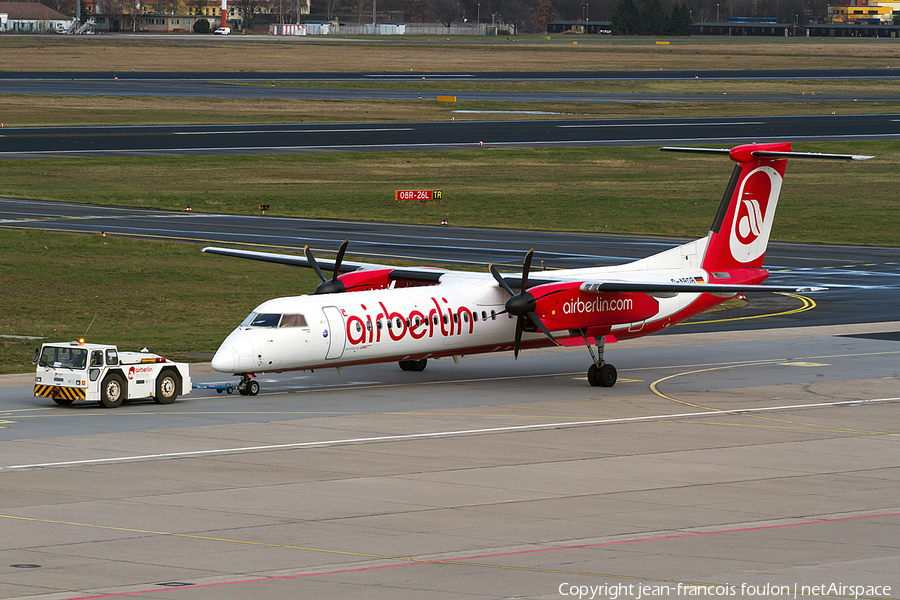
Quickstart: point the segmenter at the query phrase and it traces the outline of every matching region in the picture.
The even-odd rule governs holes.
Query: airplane
[[[486,274],[428,267],[398,267],[342,260],[349,242],[342,243],[333,261],[317,260],[307,245],[302,256],[215,247],[202,248],[207,253],[312,268],[322,281],[313,294],[272,299],[259,305],[223,342],[211,362],[213,370],[240,375],[239,393],[254,396],[261,390],[256,377],[259,373],[319,369],[396,361],[404,371],[423,371],[429,359],[469,355],[513,350],[516,360],[521,350],[560,345],[585,345],[592,358],[586,377],[591,386],[612,387],[617,381],[617,369],[603,359],[606,343],[657,333],[747,291],[807,292],[825,289],[778,285],[762,285],[770,273],[762,267],[788,158],[867,160],[870,156],[792,152],[790,143],[745,144],[728,149],[662,147],[666,151],[727,155],[736,163],[708,235],[640,260],[618,265],[530,273],[534,249],[526,254],[521,274],[503,274],[491,263]],[[329,279],[323,269],[334,273]]]

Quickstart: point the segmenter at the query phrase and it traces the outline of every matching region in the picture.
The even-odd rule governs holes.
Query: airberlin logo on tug
[[[752,171],[744,178],[738,191],[738,200],[730,237],[730,248],[733,258],[741,263],[749,263],[763,255],[766,249],[782,181],[781,175],[774,168],[763,166]]]

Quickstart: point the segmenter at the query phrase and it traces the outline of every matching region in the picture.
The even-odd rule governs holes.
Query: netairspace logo
[[[624,584],[580,585],[566,582],[559,585],[558,591],[560,595],[584,600],[616,600],[622,598],[637,600],[672,596],[691,597],[728,597],[791,598],[822,596],[837,596],[857,599],[861,597],[867,598],[891,596],[892,586],[866,585],[849,585],[841,583],[825,583],[817,585],[775,585],[771,584],[753,585],[744,583],[739,586],[730,584],[719,585],[677,584],[642,584],[638,583]]]

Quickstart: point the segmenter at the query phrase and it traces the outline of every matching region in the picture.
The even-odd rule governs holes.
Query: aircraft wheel
[[[114,373],[107,376],[102,383],[101,390],[101,397],[100,401],[102,406],[108,408],[114,408],[120,406],[124,400],[126,395],[125,386],[122,377]]]
[[[399,361],[399,364],[402,370],[406,371],[419,372],[423,371],[427,365],[427,359],[422,358],[424,359]]]
[[[599,370],[599,375],[600,385],[604,387],[610,387],[614,386],[617,380],[617,370],[612,364],[604,364]]]
[[[246,389],[249,396],[256,396],[260,390],[260,386],[258,382],[254,380],[252,380],[247,383]]]
[[[587,378],[591,386],[597,387],[602,385],[601,384],[600,376],[598,367],[594,364],[592,364],[589,369],[587,373]]]

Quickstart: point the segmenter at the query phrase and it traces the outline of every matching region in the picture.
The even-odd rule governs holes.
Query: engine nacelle
[[[527,290],[536,298],[536,308],[535,312],[549,330],[556,331],[567,329],[582,329],[640,322],[650,318],[658,313],[659,305],[657,300],[644,293],[587,293],[580,290],[580,282],[548,284],[534,287]]]

